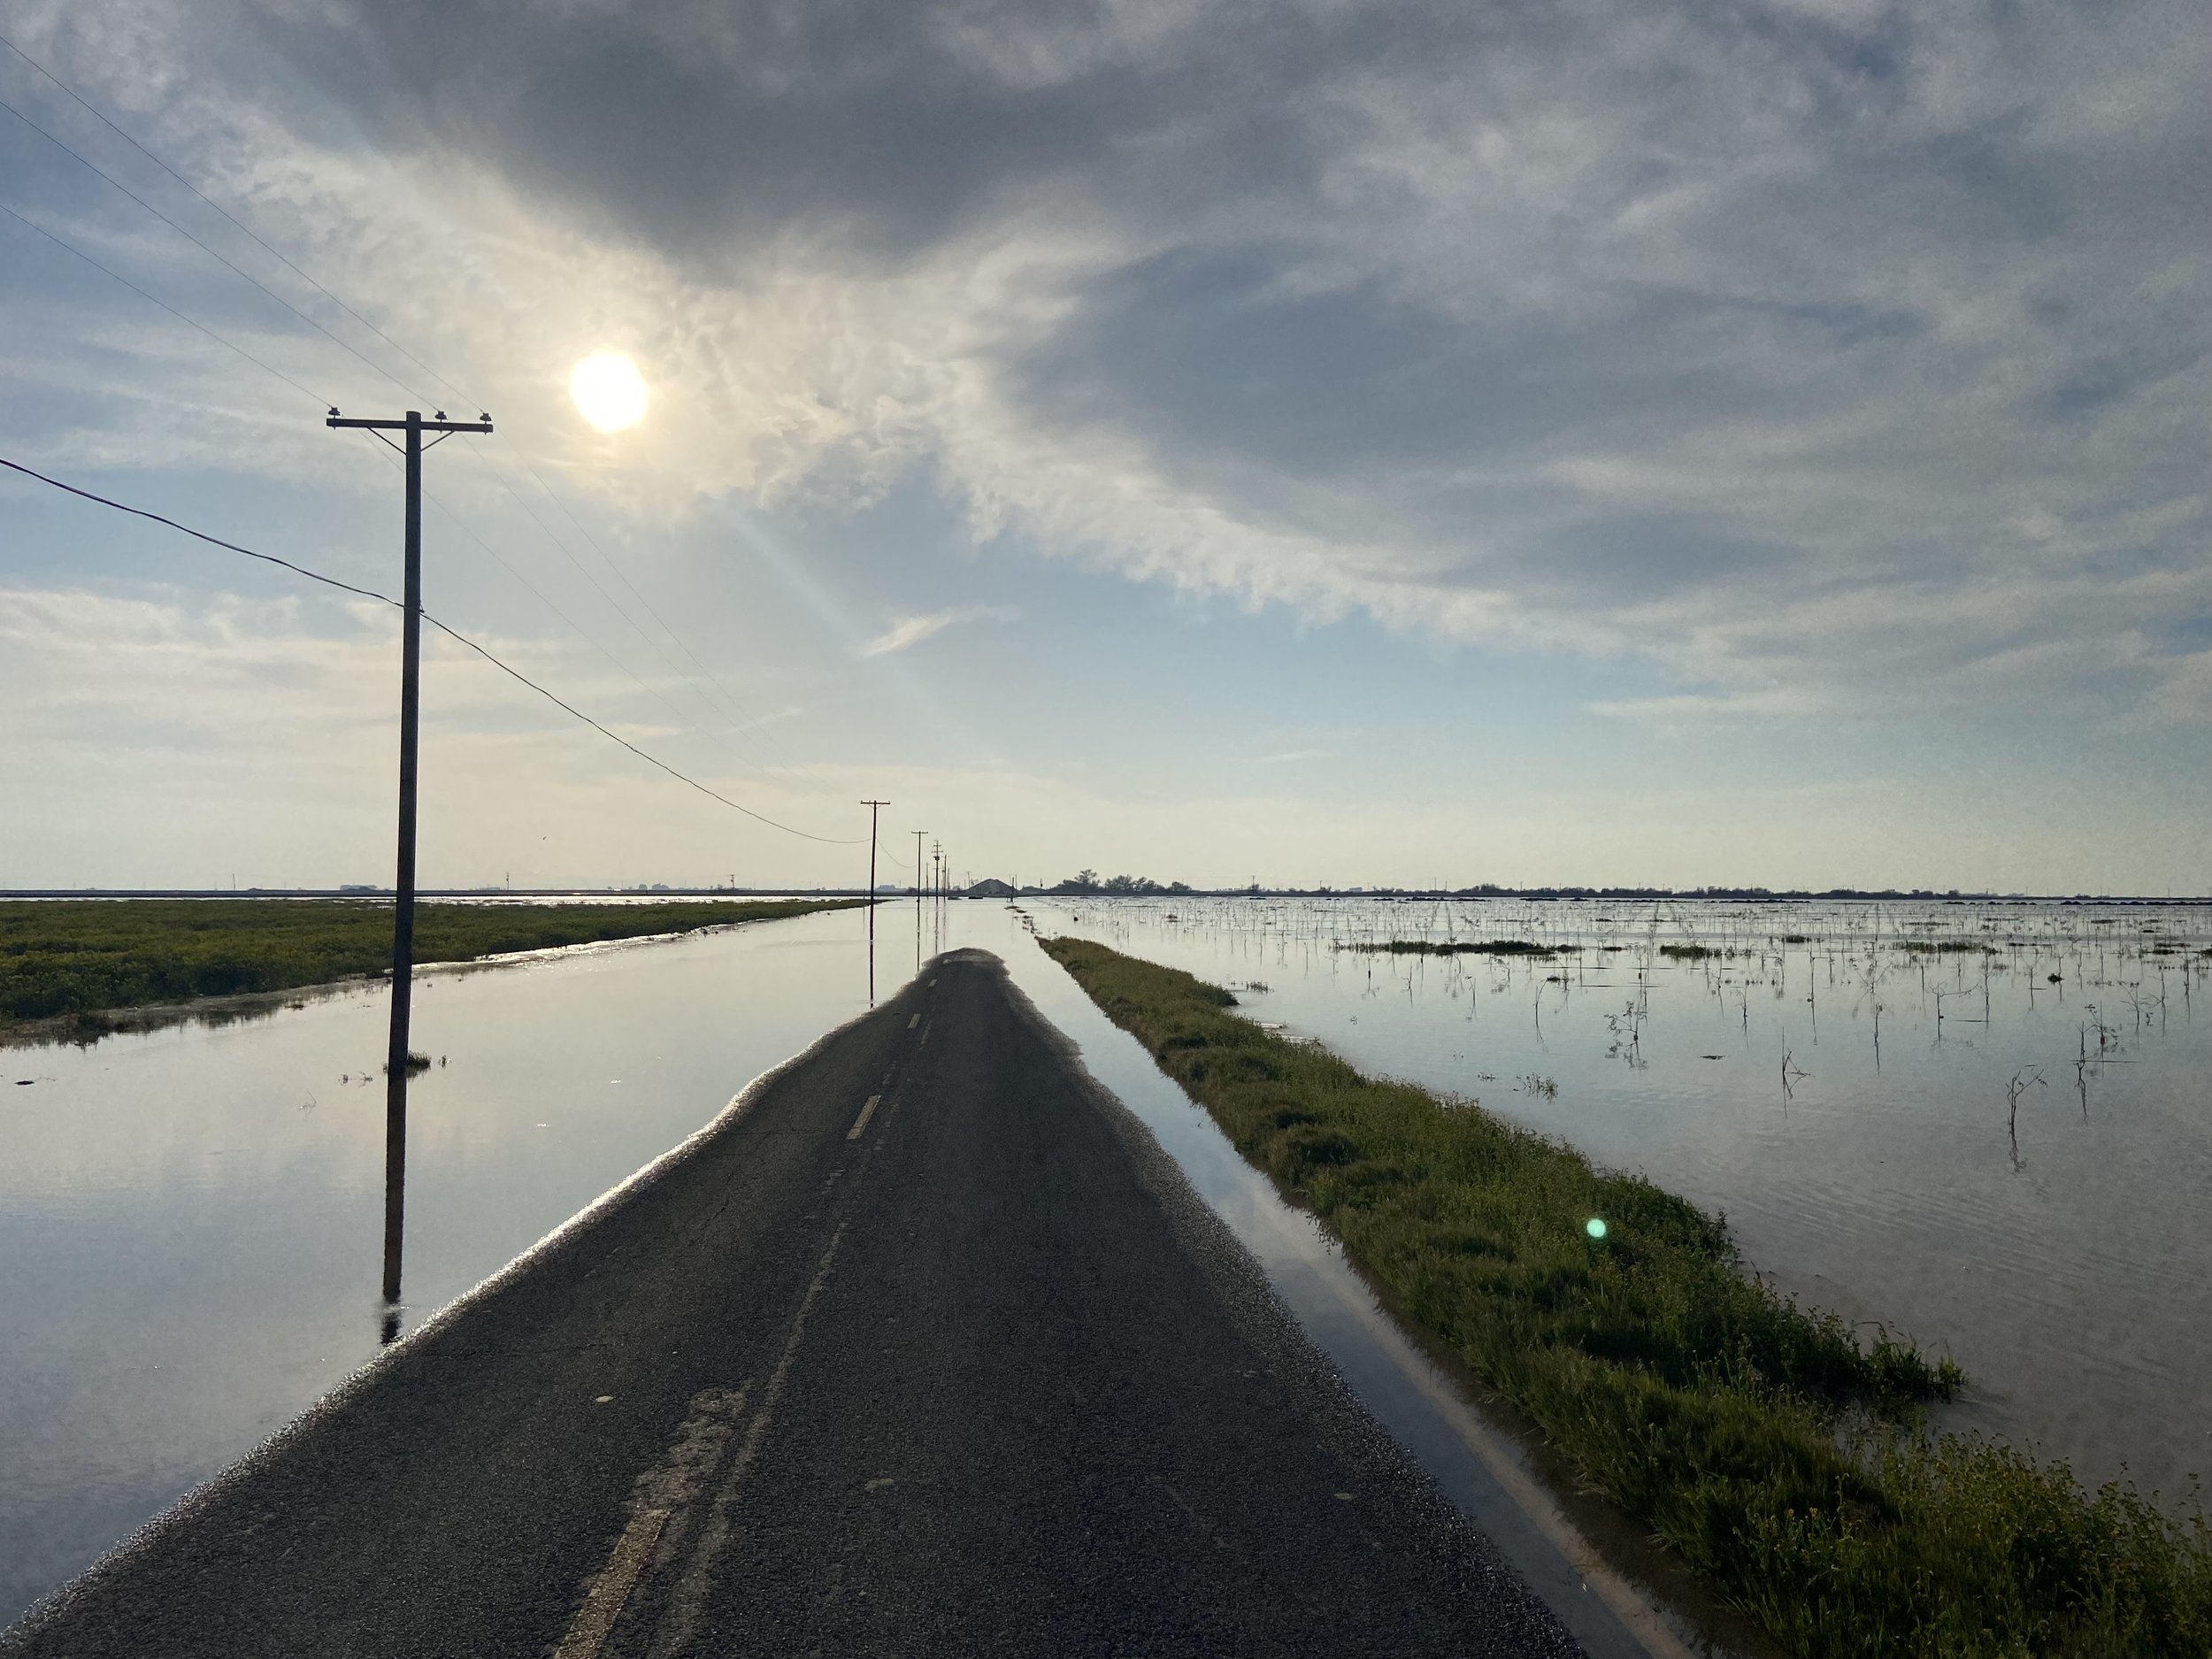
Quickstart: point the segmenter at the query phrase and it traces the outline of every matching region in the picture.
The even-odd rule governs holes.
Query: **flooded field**
[[[1753,1263],[1809,1300],[1906,1330],[1960,1359],[1976,1386],[1953,1421],[2029,1440],[2097,1479],[2120,1468],[2175,1495],[2208,1462],[2207,1274],[2212,1273],[2212,1039],[2197,1005],[2212,993],[2212,912],[2198,908],[1434,904],[1190,901],[1021,902],[1041,932],[1082,933],[1235,987],[1251,1014],[1322,1041],[1360,1065],[1474,1099],[1726,1212]],[[366,986],[258,1019],[0,1053],[0,1247],[12,1268],[0,1280],[0,1624],[303,1410],[377,1350],[385,1002]],[[433,973],[416,999],[416,1046],[435,1057],[413,1090],[405,1324],[410,1329],[706,1121],[750,1079],[902,985],[924,956],[968,943],[995,950],[1260,1255],[1309,1327],[1434,1469],[1448,1438],[1387,1402],[1409,1374],[1375,1345],[1372,1314],[1338,1262],[1025,935],[1018,911],[982,902],[883,909],[872,953],[859,915],[825,915],[664,941],[583,947],[516,966]],[[1420,941],[1447,955],[1356,949]]]
[[[2001,1433],[2069,1461],[2092,1482],[2121,1474],[2180,1501],[2212,1458],[2212,906],[2023,904],[1184,900],[1024,902],[1041,933],[1081,934],[1235,988],[1249,1014],[1325,1044],[1359,1066],[1472,1100],[1724,1213],[1751,1263],[1803,1300],[1909,1333],[1965,1366],[1973,1386],[1947,1425]]]
[[[379,1291],[387,1002],[381,987],[365,987],[257,1019],[114,1037],[90,1046],[0,1049],[0,1625],[188,1490],[261,1442],[374,1354],[384,1332]],[[515,967],[431,971],[416,986],[413,1045],[434,1062],[411,1086],[404,1327],[411,1328],[711,1118],[745,1083],[869,1005],[870,971],[864,916],[847,911],[676,939],[581,947]],[[874,967],[884,995],[903,984],[915,964],[911,930],[887,930]]]

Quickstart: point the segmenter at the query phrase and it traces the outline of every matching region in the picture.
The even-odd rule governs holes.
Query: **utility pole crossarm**
[[[415,413],[402,419],[383,419],[344,418],[333,407],[326,422],[327,427],[388,431],[406,431],[411,426],[424,432],[491,434],[494,428],[488,411],[472,422],[447,420],[443,411],[436,411],[434,417],[425,419]]]

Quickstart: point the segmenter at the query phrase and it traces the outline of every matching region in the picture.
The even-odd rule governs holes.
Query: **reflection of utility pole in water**
[[[933,954],[942,954],[945,928],[944,901],[945,897],[944,857],[941,842],[932,841],[933,886],[934,902],[932,908],[933,920]]]
[[[405,466],[403,623],[397,841],[390,1018],[387,1066],[386,1179],[382,1270],[383,1340],[388,1343],[398,1335],[403,1222],[406,1116],[415,892],[421,603],[421,460],[423,450],[457,432],[489,434],[493,429],[488,413],[474,422],[448,421],[442,410],[429,421],[415,410],[398,419],[345,419],[333,407],[326,424],[331,428],[368,429],[403,455]],[[404,448],[382,436],[388,431],[405,434]],[[422,442],[425,431],[440,434],[428,447]]]
[[[870,864],[866,901],[869,1006],[873,1008],[875,998],[875,921],[877,861],[877,827],[879,808],[891,803],[871,799],[860,803],[871,808]]]
[[[927,833],[925,829],[912,832],[917,843],[916,858],[914,863],[916,906],[915,910],[916,968],[918,974],[922,963],[922,926],[924,905],[923,891],[925,865],[922,841]]]

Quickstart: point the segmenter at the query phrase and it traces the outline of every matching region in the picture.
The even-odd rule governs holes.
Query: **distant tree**
[[[1141,895],[1155,894],[1164,891],[1158,883],[1148,877],[1120,874],[1109,879],[1104,885],[1104,891],[1112,894],[1128,895]]]

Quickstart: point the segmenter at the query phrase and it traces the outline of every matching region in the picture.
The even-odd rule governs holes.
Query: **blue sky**
[[[1211,883],[1619,882],[2212,891],[2212,574],[2206,495],[2212,44],[2188,5],[1307,4],[519,4],[493,8],[0,0],[5,35],[234,216],[234,226],[19,57],[0,50],[0,98],[112,176],[112,184],[0,111],[0,201],[114,274],[0,215],[0,455],[375,588],[396,588],[399,480],[388,451],[321,426],[320,409],[489,408],[500,429],[430,457],[429,606],[650,751],[764,813],[832,838],[864,831],[861,796],[889,796],[886,830],[928,827],[964,871],[1040,878],[1087,865]],[[0,886],[387,880],[397,643],[390,615],[18,480],[0,488]],[[427,667],[423,873],[432,882],[843,881],[855,855],[769,830],[675,784],[448,647]],[[630,354],[652,391],[645,423],[608,438],[577,419],[568,371],[594,350]]]

